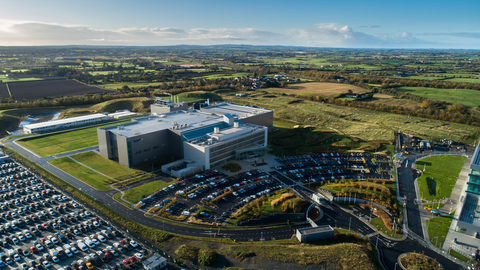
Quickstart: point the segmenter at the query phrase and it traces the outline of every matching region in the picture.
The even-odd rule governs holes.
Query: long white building
[[[25,125],[23,128],[25,134],[28,134],[56,130],[69,128],[79,126],[101,122],[109,119],[107,115],[99,113],[94,114],[62,119],[49,121],[38,123]]]

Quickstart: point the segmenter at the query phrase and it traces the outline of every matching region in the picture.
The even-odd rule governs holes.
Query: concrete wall
[[[180,159],[184,157],[183,152],[184,154],[183,147],[183,143],[181,134],[171,130],[168,130],[168,135],[169,151],[170,155],[178,159]]]
[[[169,141],[168,130],[162,130],[156,132],[144,134],[140,134],[134,137],[129,138],[127,141],[131,143],[132,151],[132,160],[131,164],[134,166],[141,163],[169,154],[169,147],[170,143]]]
[[[307,242],[325,239],[332,238],[334,237],[334,231],[333,229],[331,230],[313,233],[305,234],[303,234],[299,231],[302,229],[297,229],[295,235],[298,241],[302,243]]]
[[[128,151],[127,139],[125,137],[117,136],[118,157],[118,162],[123,165],[129,167],[130,167]]]
[[[182,110],[187,111],[188,109],[188,103],[186,102],[182,102],[181,101],[180,106],[174,107],[162,106],[155,104],[151,104],[150,108],[152,115],[153,113],[162,114],[170,112]]]
[[[100,155],[106,158],[111,158],[111,153],[110,136],[109,131],[102,129],[97,129],[97,134],[99,146],[99,151]]]
[[[244,123],[248,123],[257,125],[262,126],[269,127],[273,126],[273,111],[269,112],[257,115],[253,115],[247,118],[239,119],[240,121]]]
[[[457,223],[457,228],[458,226],[466,229],[466,230],[465,234],[470,236],[475,237],[478,235],[476,234],[480,234],[480,227],[475,225],[458,220]]]
[[[195,163],[200,165],[204,168],[201,169],[207,169],[205,166],[207,161],[208,161],[206,154],[204,151],[203,147],[202,147],[195,145],[189,144],[185,142],[184,141],[183,146],[185,157],[186,157],[190,160],[194,161]]]

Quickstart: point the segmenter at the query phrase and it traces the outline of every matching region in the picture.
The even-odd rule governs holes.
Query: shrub
[[[198,254],[198,260],[199,264],[206,266],[212,266],[217,264],[220,258],[220,256],[216,250],[207,248],[205,249],[201,249]]]
[[[271,202],[271,207],[273,208],[279,203],[289,198],[295,196],[291,193],[286,193],[284,194],[283,194],[278,198],[272,201]]]
[[[288,212],[290,208],[290,201],[286,201],[284,202],[283,203],[281,209],[282,212]]]
[[[192,245],[188,244],[183,244],[185,245],[181,245],[175,252],[176,255],[181,258],[190,261],[196,261],[198,257],[198,249]]]

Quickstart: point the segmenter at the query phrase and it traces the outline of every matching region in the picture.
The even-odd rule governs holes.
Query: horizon
[[[432,3],[407,0],[399,4],[374,0],[366,4],[348,0],[334,3],[326,2],[299,1],[294,4],[288,1],[257,1],[227,2],[216,0],[195,1],[191,0],[177,1],[159,1],[145,0],[135,4],[123,0],[117,1],[99,1],[85,0],[82,4],[53,0],[48,0],[40,2],[31,0],[19,0],[15,4],[5,5],[0,23],[0,46],[61,46],[65,45],[120,46],[163,46],[196,45],[204,46],[230,44],[235,45],[246,44],[254,46],[285,46],[318,48],[417,49],[480,49],[480,23],[476,18],[476,11],[480,9],[480,2],[466,1],[452,5],[445,0]]]

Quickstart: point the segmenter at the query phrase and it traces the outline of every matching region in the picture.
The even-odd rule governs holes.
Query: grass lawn
[[[36,136],[23,139],[16,141],[21,145],[32,151],[42,157],[45,157],[76,150],[91,147],[98,145],[97,128],[100,127],[115,125],[130,122],[130,120],[127,121],[119,122],[112,124],[107,124],[83,128],[55,133]]]
[[[378,217],[369,221],[369,223],[376,227],[378,230],[391,237],[398,238],[400,238],[404,235],[403,234],[397,233],[396,234],[388,229],[386,227],[383,221],[380,217]]]
[[[395,89],[398,92],[404,92],[409,93],[420,96],[444,101],[453,103],[458,102],[470,107],[475,107],[480,105],[480,96],[476,90],[464,89],[443,89],[420,87],[400,87]]]
[[[342,84],[319,82],[315,82],[311,83],[307,83],[295,84],[290,85],[286,88],[268,88],[264,90],[273,93],[281,93],[294,94],[306,96],[319,96],[328,98],[337,96],[341,94],[346,93],[351,90],[355,93],[364,93],[368,90],[355,86],[346,84]]]
[[[466,158],[465,156],[445,155],[438,156],[428,157],[417,161],[416,168],[423,170],[425,166],[425,172],[418,179],[418,184],[422,198],[423,198],[429,201],[437,199],[449,198]],[[433,184],[432,180],[436,182],[435,191],[433,191]]]
[[[70,156],[79,162],[102,173],[118,180],[123,180],[134,177],[140,175],[145,173],[139,170],[129,168],[109,159],[105,158],[94,152],[90,151]]]
[[[50,164],[60,169],[82,181],[90,185],[96,189],[103,191],[112,190],[108,185],[108,183],[111,179],[106,178],[106,177],[91,170],[77,163],[68,157],[61,157],[63,158],[53,159],[49,161]]]
[[[238,164],[233,162],[231,163],[230,163],[226,165],[222,166],[223,169],[228,171],[229,172],[237,172],[241,170],[243,168]]]
[[[149,183],[132,188],[125,191],[123,198],[127,201],[131,203],[136,203],[145,197],[146,197],[163,188],[171,184],[171,182],[165,182],[158,180],[157,181],[153,181]]]
[[[427,222],[427,226],[430,242],[434,245],[438,247],[443,247],[444,242],[452,221],[452,218],[448,217],[433,217],[435,218],[430,218]]]

